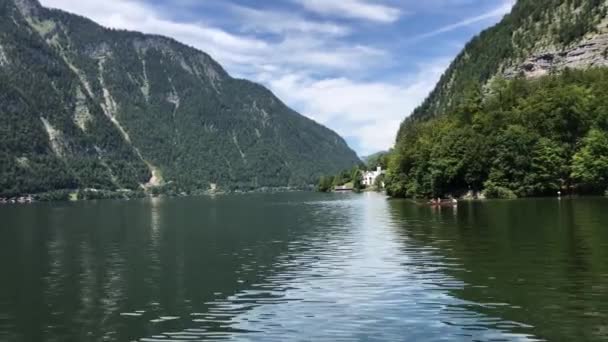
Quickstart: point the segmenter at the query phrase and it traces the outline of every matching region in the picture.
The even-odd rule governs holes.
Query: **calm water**
[[[225,196],[216,198],[160,199],[124,202],[112,201],[0,207],[0,341],[198,341],[221,340],[290,341],[395,340],[402,341],[490,341],[595,341],[608,340],[608,199],[498,201],[468,204],[438,210],[386,198],[376,194],[352,195],[302,194]]]

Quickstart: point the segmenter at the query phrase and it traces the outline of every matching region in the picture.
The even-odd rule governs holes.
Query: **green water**
[[[264,341],[493,341],[602,341],[608,339],[608,199],[598,198],[568,200],[546,199],[462,204],[456,208],[433,209],[373,194],[337,195],[297,193],[293,194],[228,196],[224,197],[42,204],[0,207],[0,341],[207,341],[211,340]]]

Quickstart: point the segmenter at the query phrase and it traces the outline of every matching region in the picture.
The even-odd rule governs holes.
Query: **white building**
[[[366,186],[371,186],[375,185],[376,179],[381,175],[385,174],[385,170],[381,170],[383,169],[379,165],[375,171],[364,171],[362,177],[363,177],[362,184]]]

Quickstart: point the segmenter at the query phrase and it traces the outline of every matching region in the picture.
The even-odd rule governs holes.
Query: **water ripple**
[[[456,208],[433,209],[405,201],[389,200],[378,194],[348,195],[298,194],[228,196],[119,202],[111,201],[0,208],[0,271],[0,340],[5,341],[378,341],[554,341],[608,341],[608,215],[606,199],[499,201],[465,203]]]
[[[191,328],[183,332],[164,333],[164,340],[262,340],[266,341],[309,340],[349,341],[356,340],[401,340],[403,336],[428,340],[468,339],[473,340],[533,340],[532,334],[512,333],[514,327],[520,330],[532,328],[528,325],[482,314],[479,309],[491,309],[510,305],[505,303],[477,303],[460,299],[454,296],[451,291],[464,289],[468,284],[446,272],[466,270],[458,258],[445,258],[438,247],[409,243],[410,238],[395,235],[402,222],[389,221],[387,202],[375,197],[368,198],[306,203],[314,212],[315,233],[290,243],[286,252],[277,258],[271,268],[273,272],[262,282],[253,284],[233,295],[204,303],[209,307],[205,313],[192,314]],[[438,244],[447,242],[441,239]]]

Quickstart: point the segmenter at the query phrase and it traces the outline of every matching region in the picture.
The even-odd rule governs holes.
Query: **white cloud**
[[[78,1],[68,0],[42,0],[42,5],[62,9],[88,17],[107,27],[125,29],[169,36],[208,53],[229,69],[240,74],[249,74],[246,69],[255,69],[257,65],[266,64],[289,65],[293,67],[314,67],[320,70],[333,69],[347,69],[369,65],[369,61],[383,55],[383,51],[369,47],[341,44],[328,38],[327,34],[330,30],[337,35],[346,34],[345,29],[337,25],[333,26],[329,24],[315,28],[311,24],[302,20],[288,24],[267,24],[264,30],[287,31],[279,42],[269,42],[252,35],[237,35],[201,22],[180,22],[166,18],[152,7],[140,1],[128,0],[82,0]],[[260,12],[247,12],[248,16],[257,16],[258,20],[262,20]],[[269,16],[278,16],[269,12]],[[317,38],[317,34],[324,37]]]
[[[226,5],[238,18],[232,32],[201,22],[182,22],[167,17],[160,8],[148,5],[140,0],[41,0],[43,5],[67,10],[90,18],[105,26],[165,35],[205,51],[215,58],[235,76],[248,78],[266,84],[288,105],[356,142],[362,155],[389,148],[393,143],[400,123],[430,92],[449,62],[447,58],[436,59],[427,65],[420,65],[417,72],[398,80],[384,81],[377,79],[379,73],[374,71],[391,60],[390,52],[369,46],[359,45],[346,38],[353,28],[330,22],[315,23],[305,19],[296,13],[290,14],[285,21],[276,20],[286,13],[255,10],[232,5]],[[371,70],[377,75],[375,81],[362,80],[362,75]],[[276,36],[271,39],[265,39],[258,33],[270,33]],[[379,11],[367,18],[383,18]],[[348,0],[344,2],[365,4],[361,1]]]
[[[377,22],[390,23],[397,21],[403,13],[397,8],[379,4],[373,4],[368,1],[364,0],[294,0],[308,10],[324,15],[368,20]]]
[[[299,15],[282,11],[264,11],[236,5],[231,8],[240,18],[244,29],[248,31],[267,33],[284,34],[296,32],[304,33],[325,34],[335,36],[343,36],[348,35],[351,31],[349,27],[329,22],[320,22],[308,20]]]
[[[184,43],[198,48],[227,63],[238,63],[247,62],[247,58],[243,56],[259,54],[269,49],[268,42],[252,37],[234,35],[220,29],[208,26],[203,23],[183,23],[163,18],[160,13],[140,2],[128,0],[82,0],[78,1],[68,0],[40,0],[44,6],[62,9],[88,17],[106,27],[140,31],[146,33],[165,35],[176,39]]]
[[[501,18],[510,12],[516,0],[503,0],[501,5],[490,11],[485,13],[467,18],[455,23],[447,25],[435,30],[416,36],[410,40],[419,40],[428,38],[456,30],[460,28],[466,27],[483,21],[492,19]]]
[[[168,36],[209,53],[237,77],[247,77],[265,83],[289,105],[325,124],[337,120],[337,116],[344,115],[343,124],[350,124],[364,119],[364,114],[385,118],[389,116],[394,120],[401,118],[409,109],[390,99],[400,95],[397,88],[379,83],[355,83],[346,79],[329,79],[318,81],[311,75],[367,68],[382,61],[388,57],[385,51],[371,47],[342,42],[337,39],[348,33],[348,28],[331,23],[315,24],[293,14],[282,22],[277,20],[282,13],[266,12],[233,6],[232,10],[246,22],[245,32],[260,31],[281,34],[281,39],[277,41],[267,41],[248,34],[236,34],[198,22],[180,22],[164,17],[157,8],[149,6],[143,2],[131,0],[106,0],[102,2],[95,0],[41,0],[43,5],[62,9],[88,17],[105,26]],[[340,124],[330,126],[342,133],[351,133]],[[358,101],[348,100],[353,95],[363,100]],[[288,82],[296,74],[298,79]],[[384,144],[375,143],[373,148]],[[368,146],[367,140],[361,144]],[[359,111],[352,111],[357,106]]]
[[[449,63],[449,59],[441,58],[430,64],[420,65],[414,77],[393,82],[367,82],[344,78],[315,79],[304,74],[290,73],[278,78],[269,73],[259,77],[259,80],[269,84],[286,103],[295,104],[306,115],[322,123],[332,123],[342,136],[351,137],[361,143],[360,153],[364,155],[387,149],[394,143],[396,133],[402,120],[414,110],[433,88]]]

